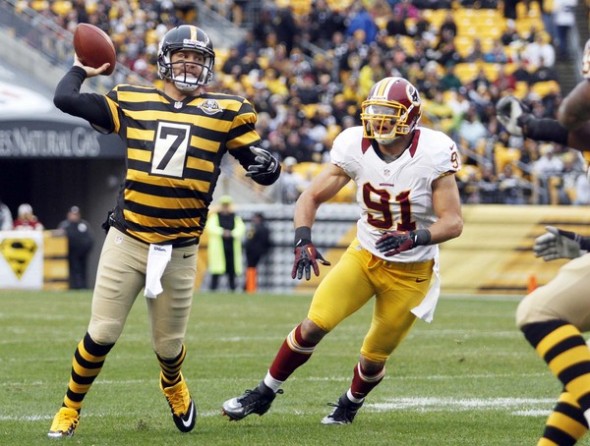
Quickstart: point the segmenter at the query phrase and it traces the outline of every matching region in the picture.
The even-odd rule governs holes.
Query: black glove
[[[250,145],[250,150],[255,156],[254,163],[248,166],[246,176],[255,179],[265,175],[275,174],[280,165],[276,158],[274,158],[270,152],[264,149]]]
[[[376,248],[386,256],[389,257],[414,248],[415,246],[422,245],[427,245],[431,239],[430,231],[421,228],[420,230],[408,232],[409,231],[392,231],[384,233],[376,243]]]
[[[496,106],[496,114],[499,121],[506,129],[509,133],[515,136],[523,136],[525,132],[523,130],[531,116],[529,108],[515,97],[513,96],[505,96],[499,100]]]
[[[292,272],[292,278],[302,279],[304,271],[306,280],[310,280],[311,276],[311,268],[312,266],[316,276],[319,276],[319,269],[318,262],[326,266],[330,266],[332,264],[325,260],[322,255],[318,252],[311,240],[311,231],[309,227],[301,227],[296,229],[296,240],[294,252],[295,256]]]

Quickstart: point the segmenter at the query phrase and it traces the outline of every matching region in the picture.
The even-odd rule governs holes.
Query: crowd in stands
[[[562,4],[575,5],[577,0],[505,0],[501,2],[489,0],[311,0],[254,2],[217,0],[204,2],[217,12],[246,30],[245,39],[233,48],[224,48],[224,42],[216,42],[216,79],[211,90],[239,94],[250,98],[259,113],[258,130],[269,149],[277,153],[281,160],[294,158],[302,172],[309,172],[309,165],[326,162],[333,138],[343,129],[360,123],[359,107],[374,81],[386,76],[404,76],[420,90],[424,104],[422,124],[442,130],[456,140],[464,156],[464,168],[459,177],[463,201],[467,203],[548,204],[589,204],[590,186],[585,174],[586,162],[580,154],[567,148],[511,137],[496,119],[495,104],[502,95],[513,94],[527,104],[537,116],[554,117],[562,97],[555,69],[557,60],[571,58],[567,37],[575,18],[560,9]],[[197,11],[191,2],[164,0],[138,0],[134,2],[111,0],[91,1],[77,0],[53,2],[51,7],[44,1],[21,0],[72,31],[79,22],[94,23],[113,37],[121,63],[151,82],[158,83],[155,68],[159,40],[170,26],[188,22],[200,25]],[[252,4],[263,5],[250,24],[245,19]],[[546,162],[549,156],[560,162]]]

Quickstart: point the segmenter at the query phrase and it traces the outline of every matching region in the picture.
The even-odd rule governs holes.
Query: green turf
[[[320,344],[311,360],[291,377],[265,417],[252,416],[239,422],[229,422],[221,414],[221,402],[259,383],[285,335],[305,316],[310,297],[304,296],[196,294],[186,342],[188,351],[184,372],[200,412],[196,428],[190,435],[177,432],[157,383],[158,367],[151,347],[143,297],[138,298],[120,341],[112,351],[103,370],[86,399],[81,421],[75,436],[64,441],[69,445],[293,445],[427,445],[514,446],[535,444],[543,428],[544,422],[561,388],[513,324],[517,299],[443,297],[432,325],[419,321],[406,341],[390,359],[387,377],[373,392],[351,426],[323,426],[318,421],[332,409],[326,405],[347,389],[371,312],[369,306],[344,322]],[[90,292],[25,292],[1,291],[0,300],[0,445],[37,445],[61,442],[47,439],[46,432],[65,392],[72,354],[88,323]]]

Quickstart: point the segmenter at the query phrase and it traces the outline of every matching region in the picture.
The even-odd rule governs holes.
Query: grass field
[[[194,432],[185,435],[176,431],[166,402],[158,387],[158,366],[151,347],[143,297],[137,301],[121,339],[110,354],[102,372],[87,397],[76,436],[67,440],[67,445],[278,445],[417,445],[515,446],[536,444],[546,418],[561,388],[513,324],[517,299],[443,296],[433,324],[418,322],[409,337],[389,361],[388,374],[380,386],[375,389],[351,426],[323,426],[318,421],[332,409],[326,405],[346,390],[371,313],[369,306],[344,322],[320,344],[311,360],[291,377],[267,414],[232,423],[220,414],[222,401],[258,384],[285,335],[305,316],[310,296],[197,294],[195,300],[186,342],[189,353],[183,369],[200,414]],[[0,445],[37,445],[56,443],[45,436],[66,389],[72,352],[87,326],[90,301],[90,292],[4,292],[0,292]]]

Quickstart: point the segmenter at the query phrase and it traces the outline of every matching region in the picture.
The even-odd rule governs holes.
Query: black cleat
[[[255,388],[250,390],[246,390],[244,394],[238,397],[230,399],[224,402],[222,406],[223,413],[230,418],[230,421],[237,421],[242,419],[250,414],[255,413],[261,416],[268,411],[277,393],[282,394],[282,389],[279,389],[276,393],[262,382]]]
[[[359,403],[355,403],[349,400],[346,394],[343,394],[338,400],[337,404],[330,403],[329,405],[334,407],[333,412],[322,419],[321,423],[325,425],[335,425],[352,424],[357,412],[363,404],[363,402]]]

